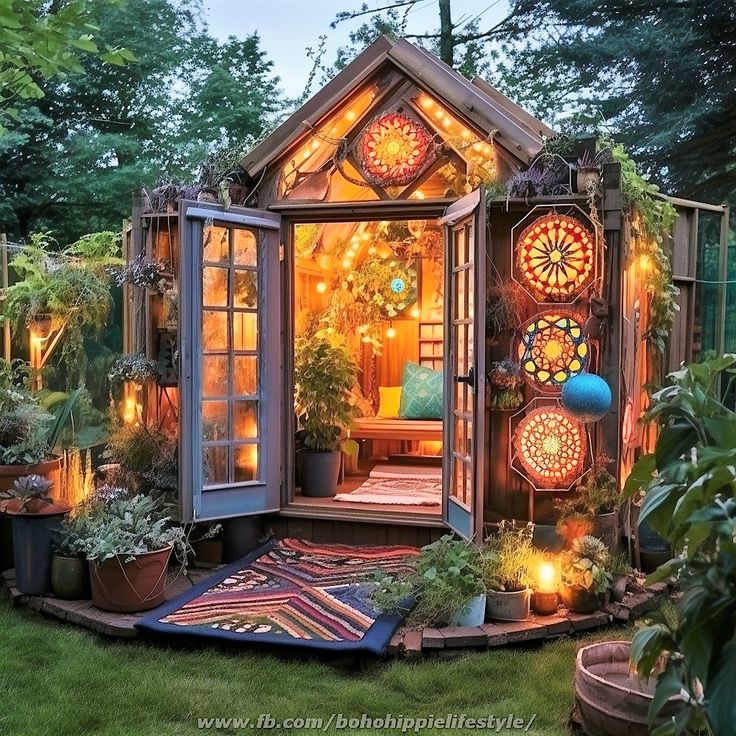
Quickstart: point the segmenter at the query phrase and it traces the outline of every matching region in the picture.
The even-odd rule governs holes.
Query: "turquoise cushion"
[[[399,411],[399,417],[405,419],[416,419],[439,420],[443,418],[443,373],[419,365],[415,363],[407,362],[403,374],[401,399]]]

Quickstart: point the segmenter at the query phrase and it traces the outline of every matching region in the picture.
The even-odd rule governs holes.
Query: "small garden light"
[[[553,561],[548,560],[544,560],[539,563],[537,571],[537,585],[532,597],[532,607],[535,613],[542,615],[552,615],[557,611],[558,601],[558,588],[560,580],[559,570]]]

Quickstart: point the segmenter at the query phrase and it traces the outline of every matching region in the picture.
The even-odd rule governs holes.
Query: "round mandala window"
[[[591,275],[593,266],[595,239],[586,227],[574,217],[558,215],[546,215],[537,219],[522,232],[517,242],[517,265],[523,281],[530,288],[533,295],[545,301],[566,301],[580,293]]]
[[[412,181],[434,157],[434,149],[432,143],[432,135],[420,121],[407,113],[399,112],[384,112],[367,124],[358,138],[355,153],[361,172],[368,182],[384,186],[404,185]]]
[[[558,409],[544,407],[533,410],[522,419],[516,430],[514,441],[519,461],[533,482],[540,488],[565,488],[581,475],[584,466],[586,444],[584,427]]]
[[[522,333],[517,346],[517,355],[524,375],[540,389],[558,389],[571,377],[584,371],[588,363],[589,349],[581,324],[572,316],[556,313],[545,313],[532,318],[522,329]]]

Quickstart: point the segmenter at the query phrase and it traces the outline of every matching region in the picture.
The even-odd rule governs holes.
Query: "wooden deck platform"
[[[102,611],[93,606],[91,600],[71,601],[59,599],[52,596],[28,596],[15,589],[15,574],[13,569],[2,573],[2,589],[14,605],[22,606],[50,617],[89,629],[104,636],[120,639],[132,639],[138,637],[139,633],[135,626],[137,622],[145,613],[121,614]],[[211,575],[214,570],[202,569],[189,569],[190,582],[186,577],[171,575],[166,594],[167,600],[180,594],[196,583]]]
[[[630,586],[622,601],[609,603],[602,610],[589,614],[572,613],[561,607],[554,616],[531,616],[528,620],[516,622],[490,622],[478,627],[457,627],[410,629],[402,629],[395,634],[387,650],[387,656],[414,659],[431,655],[453,656],[464,650],[482,650],[548,640],[604,627],[632,623],[653,609],[671,592],[666,583],[658,583],[647,588],[637,583]],[[94,607],[90,601],[66,601],[52,597],[25,596],[15,588],[14,570],[1,573],[2,588],[14,604],[62,621],[86,628],[106,637],[118,639],[133,639],[139,636],[134,626],[143,614],[119,614],[104,612]],[[186,589],[191,583],[182,577],[171,584],[166,597],[172,598]],[[190,576],[195,583],[211,574],[212,570],[190,570]]]

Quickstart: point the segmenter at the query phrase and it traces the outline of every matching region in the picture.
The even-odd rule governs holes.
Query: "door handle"
[[[467,375],[458,375],[454,376],[454,380],[458,383],[465,383],[469,385],[471,389],[475,389],[475,374],[474,367],[471,366]]]

